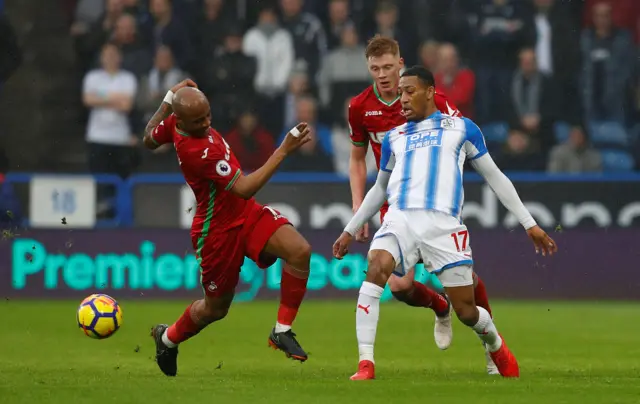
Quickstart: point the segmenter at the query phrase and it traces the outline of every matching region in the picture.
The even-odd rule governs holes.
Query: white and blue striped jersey
[[[482,132],[474,122],[466,118],[451,117],[438,111],[419,122],[408,122],[389,131],[382,141],[380,169],[391,173],[387,189],[387,199],[391,208],[402,210],[436,210],[460,218],[464,200],[463,181],[463,166],[466,159],[476,159],[488,153]]]

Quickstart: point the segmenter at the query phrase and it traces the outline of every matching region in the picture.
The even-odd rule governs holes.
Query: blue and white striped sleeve
[[[380,170],[391,173],[395,165],[395,157],[391,148],[390,139],[390,133],[392,132],[387,132],[384,137],[382,142],[381,149]]]
[[[471,120],[467,118],[462,118],[464,122],[466,135],[464,146],[464,150],[469,160],[474,160],[488,153],[484,137],[479,127]]]

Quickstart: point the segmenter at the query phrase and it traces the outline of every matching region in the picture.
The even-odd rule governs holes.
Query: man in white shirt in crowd
[[[130,122],[130,113],[133,107],[138,85],[136,77],[130,72],[121,69],[121,53],[117,46],[109,43],[103,46],[101,53],[101,68],[89,71],[83,80],[83,103],[90,111],[89,119],[85,136],[88,147],[88,159],[90,171],[95,174],[116,174],[124,178],[128,176],[133,169],[136,150],[136,139],[133,135]],[[99,187],[99,200],[104,204],[104,198],[110,197],[107,189]],[[101,205],[98,210],[99,212],[105,208]]]

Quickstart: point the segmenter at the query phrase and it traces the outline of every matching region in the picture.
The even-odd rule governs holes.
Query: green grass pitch
[[[366,403],[548,403],[552,404],[571,403],[640,403],[640,305],[636,303],[494,302],[497,326],[520,361],[521,377],[518,381],[485,375],[483,353],[479,340],[467,329],[456,321],[452,346],[446,351],[438,351],[433,341],[433,319],[430,311],[403,306],[397,303],[383,303],[376,347],[377,381],[352,382],[347,379],[356,370],[357,358],[354,324],[355,294],[353,302],[306,301],[294,328],[302,344],[310,353],[310,358],[304,365],[287,359],[280,353],[267,348],[267,336],[275,320],[276,301],[236,304],[225,320],[210,327],[180,348],[178,377],[168,378],[161,374],[153,360],[153,344],[149,334],[150,325],[159,322],[170,323],[180,315],[188,302],[123,301],[124,325],[111,339],[93,340],[84,336],[75,324],[76,301],[4,301],[0,303],[0,403],[61,404],[98,402],[103,403]]]

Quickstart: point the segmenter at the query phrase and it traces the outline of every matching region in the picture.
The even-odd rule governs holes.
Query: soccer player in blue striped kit
[[[470,119],[452,117],[439,112],[434,102],[435,81],[431,72],[424,67],[416,66],[405,70],[400,80],[402,111],[408,122],[391,130],[383,139],[380,169],[376,183],[367,194],[361,206],[334,245],[333,252],[336,258],[341,259],[345,256],[357,230],[373,216],[387,199],[390,207],[382,227],[376,233],[370,247],[367,274],[360,291],[356,312],[356,326],[360,359],[357,373],[352,376],[352,380],[375,379],[374,345],[380,308],[380,298],[389,277],[394,273],[401,276],[422,258],[427,270],[436,275],[444,287],[459,320],[471,328],[486,345],[501,375],[505,377],[519,377],[519,367],[516,359],[497,330],[489,313],[475,304],[473,285],[473,263],[469,233],[461,218],[464,195],[462,180],[464,162],[468,158],[476,171],[482,175],[504,205],[520,222],[533,242],[537,253],[550,255],[557,251],[556,243],[539,227],[520,199],[512,183],[500,170],[489,155],[481,130]]]

